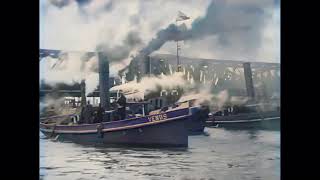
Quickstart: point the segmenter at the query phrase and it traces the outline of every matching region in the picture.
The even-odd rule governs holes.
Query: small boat
[[[215,127],[238,128],[248,128],[257,127],[262,128],[273,129],[277,130],[280,129],[280,108],[265,110],[260,110],[261,104],[256,104],[252,105],[241,106],[241,110],[234,111],[234,107],[230,109],[230,107],[223,109],[225,110],[215,112],[209,114],[209,117],[206,122],[206,127]]]
[[[189,135],[196,135],[203,134],[205,129],[206,121],[209,116],[208,117],[209,110],[207,107],[203,106],[191,106],[190,109],[191,115],[188,120],[186,126],[187,126]]]
[[[178,103],[183,103],[188,102],[190,107],[191,115],[188,121],[187,125],[189,133],[189,135],[199,135],[204,134],[204,130],[206,126],[206,121],[209,117],[209,105],[206,105],[202,99],[203,98],[202,94],[198,94],[185,95],[179,98]]]
[[[151,112],[147,115],[138,116],[116,121],[105,122],[90,124],[82,124],[72,123],[77,121],[77,115],[73,114],[71,115],[48,117],[41,120],[40,125],[40,131],[48,137],[61,141],[70,141],[83,144],[99,144],[124,145],[162,147],[188,147],[188,132],[185,126],[186,120],[191,116],[188,104],[184,103],[177,107],[172,108],[165,111],[159,111]],[[72,119],[71,123],[67,125],[59,124],[53,119],[60,119],[58,118]],[[107,113],[108,117],[112,117],[112,115],[116,111],[108,111]]]

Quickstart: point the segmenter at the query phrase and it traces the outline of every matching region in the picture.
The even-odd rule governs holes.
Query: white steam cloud
[[[158,77],[143,77],[139,83],[135,81],[131,81],[125,84],[113,87],[109,90],[114,91],[121,90],[126,94],[127,98],[138,99],[142,99],[152,91],[156,91],[159,86],[163,89],[174,89],[178,87],[186,87],[187,83],[187,82],[183,77],[183,73],[177,72],[172,75],[166,76],[167,75],[162,75]]]
[[[123,1],[119,0],[89,0],[84,2],[73,0],[40,0],[40,47],[46,49],[59,49],[57,50],[92,52],[101,49],[108,53],[111,62],[117,62],[110,65],[110,74],[117,74],[117,71],[128,65],[131,59],[131,55],[137,55],[141,49],[146,48],[153,38],[157,37],[157,33],[174,23],[178,10],[190,16],[190,20],[184,22],[192,37],[186,39],[182,46],[181,55],[186,56],[206,58],[246,60],[280,61],[280,53],[280,10],[278,6],[274,6],[273,0],[200,0],[196,1],[188,0],[178,0],[174,1],[164,0],[156,0],[152,1],[138,0]],[[70,53],[67,60],[62,61],[48,57],[40,62],[40,78],[51,84],[62,82],[70,84],[86,79],[87,93],[95,89],[98,83],[97,66],[96,58],[92,57],[89,61],[78,61],[83,56]],[[158,85],[166,87],[182,86],[186,84],[182,77],[175,75],[168,77],[143,77],[140,83],[130,82],[121,86],[128,89],[138,89],[141,97],[150,90],[154,90]],[[152,48],[155,52],[176,54],[175,42],[165,40],[160,43],[153,43],[159,48]],[[205,91],[202,99],[211,98],[216,98],[219,107],[230,97],[224,91],[212,97]],[[51,67],[57,62],[56,68]]]
[[[219,93],[215,94],[214,95],[211,91],[210,93],[210,89],[207,85],[207,87],[203,87],[198,89],[197,90],[188,92],[187,94],[181,97],[178,101],[178,102],[182,102],[191,100],[195,100],[195,105],[207,104],[208,105],[213,108],[221,109],[228,101],[229,99],[230,98],[227,90],[220,91]]]
[[[231,105],[240,105],[244,104],[248,101],[248,97],[244,97],[230,96],[227,90],[223,90],[218,93],[215,94],[211,92],[209,87],[207,86],[202,86],[202,87],[192,91],[188,92],[179,99],[178,102],[183,102],[187,101],[194,100],[194,105],[199,105],[204,104],[209,105],[209,106],[213,111],[222,110],[224,106],[228,104]]]
[[[65,112],[65,111],[63,107],[64,101],[64,97],[58,98],[59,99],[52,97],[48,96],[47,95],[41,103],[40,101],[40,107],[39,105],[40,110],[40,114],[42,114],[44,108],[48,108],[54,112],[54,113],[59,114],[63,113],[64,114],[68,114],[66,113]]]
[[[40,80],[44,80],[48,84],[53,86],[59,83],[63,83],[71,85],[75,83],[80,83],[83,78],[86,82],[86,92],[87,94],[93,91],[97,87],[98,83],[98,74],[95,70],[97,65],[97,60],[96,56],[92,57],[87,61],[80,59],[83,57],[83,53],[67,53],[69,54],[59,56],[61,58],[55,58],[47,57],[40,61]]]

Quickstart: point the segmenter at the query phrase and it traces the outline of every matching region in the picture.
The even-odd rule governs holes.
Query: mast
[[[181,69],[179,57],[179,49],[180,51],[179,42],[177,39],[176,43],[177,47],[176,53],[177,59],[177,72],[181,72]],[[178,28],[178,22],[177,24],[178,20],[176,20],[176,25]]]
[[[178,21],[182,21],[190,19],[191,18],[185,15],[185,14],[180,11],[178,11],[178,17],[176,19],[176,26],[178,29]],[[179,42],[178,40],[176,41],[177,45],[177,72],[181,72],[182,70],[179,57],[179,51],[180,49]]]

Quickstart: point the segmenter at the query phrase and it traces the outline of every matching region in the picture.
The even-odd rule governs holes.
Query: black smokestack
[[[86,88],[85,80],[82,80],[80,84],[81,99],[81,107],[85,107],[86,105],[86,90],[85,92]]]
[[[100,101],[101,105],[105,110],[109,110],[110,108],[110,98],[109,91],[110,87],[109,82],[109,64],[108,57],[102,52],[98,52],[99,70],[99,78],[100,96]]]

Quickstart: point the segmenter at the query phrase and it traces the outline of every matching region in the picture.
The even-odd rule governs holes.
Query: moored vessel
[[[206,126],[211,127],[219,127],[240,128],[256,128],[254,127],[272,129],[276,130],[280,129],[280,108],[278,107],[270,109],[261,109],[262,104],[251,104],[253,105],[235,106],[226,108],[220,111],[210,113],[208,118],[206,122]]]

